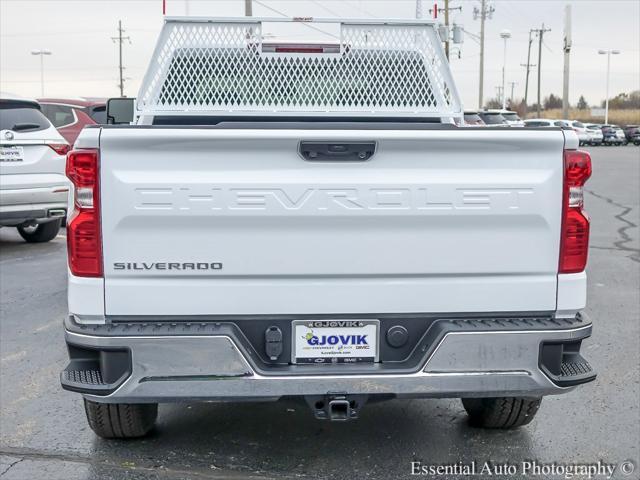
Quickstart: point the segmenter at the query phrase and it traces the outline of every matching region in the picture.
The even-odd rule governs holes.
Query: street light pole
[[[40,56],[40,73],[41,73],[40,77],[41,89],[41,97],[44,97],[44,55],[52,55],[51,51],[43,49],[38,50],[32,50],[31,53],[33,55]]]
[[[606,88],[605,109],[605,124],[608,124],[609,95],[610,71],[610,56],[619,54],[621,52],[618,50],[599,50],[598,53],[602,55],[605,54],[607,55],[607,63],[606,84]]]
[[[504,41],[503,65],[502,72],[502,109],[505,110],[506,108],[506,96],[505,79],[506,59],[507,45],[507,41],[511,36],[511,32],[508,30],[501,30],[500,36]]]

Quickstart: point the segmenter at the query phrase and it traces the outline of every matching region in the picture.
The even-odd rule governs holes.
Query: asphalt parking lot
[[[368,405],[357,422],[325,423],[315,421],[305,405],[289,401],[266,404],[219,404],[161,405],[157,429],[149,438],[137,441],[108,441],[97,438],[86,424],[80,396],[60,389],[58,375],[67,362],[61,321],[66,313],[66,267],[64,231],[50,244],[26,245],[13,229],[0,229],[0,405],[0,476],[3,480],[149,479],[298,478],[372,479],[410,478],[411,461],[418,460],[425,464],[448,464],[490,461],[494,465],[534,460],[541,464],[606,463],[619,465],[630,460],[637,470],[626,476],[618,468],[613,478],[640,478],[640,234],[640,147],[592,147],[594,174],[587,186],[586,207],[592,219],[588,311],[594,323],[594,334],[585,344],[584,352],[599,373],[597,380],[566,395],[546,398],[533,424],[515,431],[486,431],[470,428],[459,400],[423,400],[397,401]]]

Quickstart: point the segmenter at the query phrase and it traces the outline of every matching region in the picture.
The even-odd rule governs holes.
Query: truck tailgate
[[[560,232],[564,136],[561,131],[518,129],[337,130],[180,128],[103,128],[100,137],[101,201],[106,315],[175,315],[383,313],[532,311],[555,310]],[[333,143],[355,141],[376,143],[376,153],[367,161],[307,161],[298,154],[300,140]]]

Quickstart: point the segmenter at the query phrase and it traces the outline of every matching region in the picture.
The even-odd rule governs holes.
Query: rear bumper
[[[0,225],[19,225],[25,222],[34,220],[39,222],[46,221],[51,218],[65,216],[68,205],[69,183],[63,175],[57,175],[56,183],[45,187],[29,188],[10,188],[0,189]]]
[[[504,320],[444,320],[443,334],[425,352],[424,359],[414,373],[368,373],[348,369],[356,365],[310,366],[290,366],[296,371],[279,374],[261,371],[238,340],[229,335],[206,332],[205,325],[151,324],[142,328],[129,324],[100,328],[67,324],[66,337],[72,361],[61,375],[63,388],[82,393],[88,398],[98,402],[132,403],[204,400],[210,401],[275,400],[285,396],[325,395],[330,392],[415,398],[426,397],[459,397],[540,396],[567,392],[578,384],[593,380],[596,374],[579,354],[580,342],[591,334],[591,324],[579,317],[574,321],[548,319],[540,324],[522,319],[512,329]]]

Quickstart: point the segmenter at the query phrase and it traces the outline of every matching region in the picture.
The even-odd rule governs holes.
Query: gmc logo
[[[446,186],[438,187],[396,188],[304,188],[300,189],[266,188],[230,188],[226,189],[202,187],[154,188],[136,188],[135,193],[135,209],[140,210],[209,211],[253,211],[326,212],[400,211],[471,210],[513,210],[521,208],[524,201],[532,199],[534,190],[530,188],[455,188]]]

